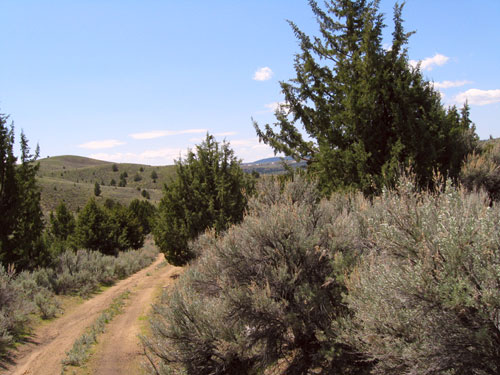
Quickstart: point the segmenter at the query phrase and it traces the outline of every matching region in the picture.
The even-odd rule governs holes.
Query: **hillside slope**
[[[56,207],[62,200],[70,210],[76,211],[84,206],[90,197],[94,197],[94,186],[97,181],[101,186],[101,195],[95,199],[102,201],[109,198],[127,205],[134,199],[145,199],[142,195],[143,190],[146,190],[152,203],[156,203],[161,199],[163,185],[172,179],[175,174],[175,166],[154,166],[125,163],[114,163],[77,156],[67,155],[47,158],[39,160],[40,166],[38,180],[42,190],[42,197],[41,201],[42,209],[46,215]],[[118,187],[122,173],[126,175],[126,187]],[[153,179],[155,173],[157,178]],[[114,186],[111,185],[114,179]]]

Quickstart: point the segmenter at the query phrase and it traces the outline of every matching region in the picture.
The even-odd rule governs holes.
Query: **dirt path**
[[[171,266],[158,267],[164,259],[162,254],[153,264],[126,279],[121,281],[101,294],[87,301],[67,314],[40,328],[34,337],[32,343],[22,346],[14,358],[15,363],[0,373],[12,375],[49,375],[60,374],[62,368],[61,361],[74,342],[83,332],[87,327],[91,325],[100,313],[109,306],[112,300],[127,290],[131,290],[130,300],[122,315],[115,317],[116,320],[125,319],[122,330],[135,329],[132,319],[135,323],[142,312],[141,308],[147,308],[152,301],[147,298],[153,298],[153,289],[171,280],[170,276],[176,269]],[[129,353],[133,344],[130,343],[130,335],[126,345],[124,341],[115,341],[114,350],[120,352],[123,348]],[[120,366],[127,362],[119,353],[115,353]],[[110,362],[108,368],[115,367]],[[105,374],[111,374],[115,372],[101,372]],[[116,373],[128,374],[128,372],[116,372]],[[127,323],[129,313],[131,320]],[[135,336],[137,332],[129,334]],[[126,340],[120,338],[116,340]]]
[[[119,315],[107,326],[106,331],[100,338],[96,352],[88,366],[90,374],[101,375],[108,375],[137,374],[141,373],[141,364],[144,359],[142,347],[138,336],[141,332],[141,326],[143,323],[140,319],[148,313],[158,287],[163,287],[173,282],[173,280],[179,272],[180,268],[170,266],[166,272],[157,272],[146,279],[142,279],[138,284],[136,288],[131,294],[124,313]]]

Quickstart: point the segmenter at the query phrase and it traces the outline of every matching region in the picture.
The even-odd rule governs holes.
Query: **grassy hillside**
[[[101,195],[96,200],[101,201],[110,198],[126,205],[134,199],[144,199],[140,193],[145,189],[149,193],[151,202],[155,204],[161,199],[163,185],[172,179],[175,175],[175,166],[152,166],[140,164],[124,163],[114,163],[78,156],[67,155],[47,158],[39,160],[40,166],[39,175],[39,183],[42,189],[42,209],[47,216],[62,200],[72,212],[80,209],[85,205],[89,198],[94,197],[94,186],[97,181],[101,186]],[[242,165],[243,170],[249,173],[254,170],[262,174],[279,174],[285,172],[281,162],[269,161]],[[125,187],[118,187],[122,173],[127,174]],[[293,162],[287,162],[294,167],[301,165]],[[157,175],[156,179],[152,179],[153,172]],[[116,186],[110,185],[113,179]]]
[[[175,173],[174,165],[160,167],[136,164],[107,162],[78,156],[58,156],[40,160],[39,183],[42,189],[42,208],[45,214],[55,209],[59,202],[64,201],[68,208],[75,211],[83,207],[90,197],[94,197],[94,185],[97,181],[101,186],[101,195],[96,200],[103,201],[108,198],[116,200],[126,205],[135,198],[144,199],[141,194],[142,190],[147,190],[153,203],[157,203],[161,198],[163,184],[171,179]],[[127,183],[125,187],[118,187],[120,176],[124,171],[128,175],[126,179]],[[151,177],[154,170],[157,176],[156,181]],[[109,186],[113,178],[117,186]]]

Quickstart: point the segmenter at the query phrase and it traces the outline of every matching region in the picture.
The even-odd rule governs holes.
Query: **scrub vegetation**
[[[309,2],[319,24],[320,36],[308,36],[290,22],[301,48],[295,59],[296,77],[280,84],[286,100],[277,110],[275,125],[254,125],[261,140],[297,163],[278,177],[245,173],[230,145],[207,134],[205,140],[171,168],[117,164],[72,157],[47,159],[37,164],[38,150],[31,154],[26,137],[21,133],[19,159],[13,155],[14,131],[3,114],[0,120],[0,357],[27,335],[33,318],[51,319],[60,313],[57,295],[89,295],[151,263],[158,253],[148,239],[149,234],[171,264],[186,266],[173,287],[166,288],[152,309],[150,334],[142,339],[151,375],[251,374],[334,374],[491,375],[500,373],[500,144],[497,140],[479,141],[467,107],[444,107],[435,88],[408,59],[406,46],[411,35],[403,28],[403,5],[394,5],[392,43],[389,49],[382,45],[384,21],[376,0],[328,0],[323,8],[313,0]],[[88,192],[82,205],[60,201],[43,214],[40,183],[58,177],[77,188],[83,180]],[[103,315],[93,328],[79,339],[65,363],[81,363],[109,315]],[[110,191],[134,193],[136,198],[110,199]],[[60,184],[50,190],[57,194]]]

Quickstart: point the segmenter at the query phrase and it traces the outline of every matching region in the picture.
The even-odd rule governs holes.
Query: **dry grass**
[[[42,210],[47,216],[62,200],[71,211],[76,211],[84,206],[90,198],[94,196],[94,182],[101,184],[101,194],[98,200],[112,199],[126,205],[135,199],[144,199],[141,194],[144,189],[149,193],[151,202],[155,205],[161,198],[163,185],[175,175],[175,169],[174,165],[157,167],[135,164],[123,164],[117,163],[118,171],[113,171],[113,163],[76,156],[59,156],[40,160],[39,183],[42,189]],[[118,186],[122,172],[127,172],[127,187],[109,186],[113,178]],[[158,177],[155,183],[150,176],[154,170]],[[133,181],[136,174],[142,178],[137,181]]]

